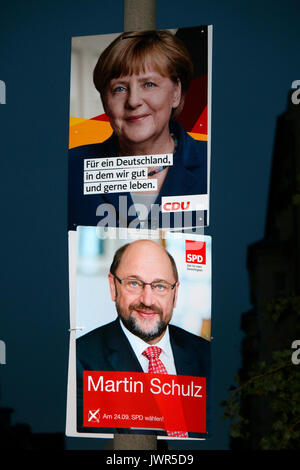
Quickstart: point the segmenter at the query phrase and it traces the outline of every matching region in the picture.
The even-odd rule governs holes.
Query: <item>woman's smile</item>
[[[125,117],[125,120],[129,122],[130,123],[135,123],[140,122],[146,118],[150,116],[150,114],[139,114],[141,115],[136,115]]]

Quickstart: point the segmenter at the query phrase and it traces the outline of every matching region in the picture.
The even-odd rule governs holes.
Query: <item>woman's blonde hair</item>
[[[106,88],[110,80],[123,76],[129,76],[146,71],[146,67],[150,65],[163,76],[167,76],[176,83],[180,80],[181,84],[181,99],[179,105],[173,112],[172,117],[174,118],[179,115],[183,108],[185,95],[188,89],[193,76],[193,65],[189,53],[181,40],[168,31],[152,30],[154,31],[139,31],[123,33],[114,40],[101,54],[95,67],[93,76],[94,84],[102,97],[105,93]]]

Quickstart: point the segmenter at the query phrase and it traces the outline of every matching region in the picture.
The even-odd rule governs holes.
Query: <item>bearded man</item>
[[[173,257],[159,244],[150,240],[138,240],[120,247],[115,253],[108,277],[111,297],[116,306],[117,319],[86,334],[78,339],[76,344],[77,366],[77,404],[78,413],[77,424],[79,432],[92,432],[165,434],[164,431],[147,430],[143,431],[128,429],[107,429],[82,427],[82,380],[83,370],[98,371],[153,372],[151,362],[154,351],[159,351],[158,361],[164,372],[168,374],[203,377],[210,378],[210,342],[170,323],[177,300],[179,286],[178,271]]]

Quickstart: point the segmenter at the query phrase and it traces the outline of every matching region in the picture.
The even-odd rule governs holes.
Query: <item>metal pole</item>
[[[124,31],[128,31],[141,30],[155,29],[156,25],[156,0],[124,0]]]
[[[156,28],[156,0],[124,0],[124,31],[150,30]],[[113,448],[116,450],[157,450],[157,437],[152,435],[121,434],[115,434],[114,439]]]
[[[157,437],[153,435],[149,435],[127,434],[115,434],[114,436],[113,449],[116,450],[157,450]]]

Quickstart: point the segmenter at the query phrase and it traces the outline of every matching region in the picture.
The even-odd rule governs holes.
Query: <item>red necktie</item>
[[[142,353],[149,361],[149,365],[148,372],[151,373],[156,373],[167,374],[167,371],[163,363],[159,358],[160,355],[162,351],[162,349],[156,346],[150,346]],[[170,436],[179,437],[183,437],[187,438],[188,436],[189,435],[185,432],[175,431],[167,431],[167,435]]]

